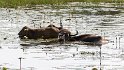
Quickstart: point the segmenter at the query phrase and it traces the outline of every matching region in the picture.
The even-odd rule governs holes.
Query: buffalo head
[[[21,38],[22,39],[27,36],[28,30],[29,30],[31,29],[26,26],[25,25],[19,33],[18,32],[19,38]]]
[[[19,38],[24,39],[35,39],[42,38],[44,29],[43,28],[41,29],[32,29],[26,26],[24,27],[23,27],[21,31],[18,33],[19,37]]]

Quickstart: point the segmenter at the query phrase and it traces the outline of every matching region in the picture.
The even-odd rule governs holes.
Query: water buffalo
[[[23,39],[27,38],[28,39],[39,39],[40,38],[45,39],[54,38],[58,38],[59,33],[63,32],[65,34],[66,38],[66,39],[70,37],[71,36],[72,36],[70,31],[69,31],[66,29],[62,29],[59,27],[54,26],[56,25],[49,25],[48,27],[44,28],[36,29],[32,29],[26,26],[22,28],[22,30],[18,33],[19,37],[19,38]],[[76,35],[76,34],[75,33],[75,35]]]
[[[46,39],[53,38],[57,38],[58,36],[59,29],[58,29],[54,27],[50,27],[37,29],[32,29],[26,26],[24,27],[23,27],[21,31],[18,33],[19,37],[19,38],[24,39],[26,38],[31,39],[36,39],[41,38]]]
[[[32,29],[26,26],[25,25],[19,33],[18,32],[19,38],[23,39],[28,38],[29,39],[33,39],[42,38],[43,34],[42,31],[43,33],[44,29]]]
[[[79,41],[93,43],[98,43],[96,44],[100,43],[98,44],[105,43],[105,41],[109,41],[105,39],[101,36],[97,36],[92,34],[81,34],[83,35],[75,36],[70,38],[69,41]]]

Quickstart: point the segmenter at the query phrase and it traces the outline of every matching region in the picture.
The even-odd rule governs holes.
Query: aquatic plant
[[[2,70],[7,70],[6,66],[5,68],[4,66]]]
[[[97,68],[93,68],[92,70],[99,70]]]

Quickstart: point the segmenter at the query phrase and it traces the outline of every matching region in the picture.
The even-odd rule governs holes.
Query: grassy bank
[[[14,7],[14,8],[18,6],[30,6],[35,5],[48,4],[54,5],[55,4],[66,4],[68,2],[91,2],[96,3],[101,2],[105,2],[112,3],[110,2],[119,3],[123,3],[124,1],[124,0],[0,0],[0,7]]]

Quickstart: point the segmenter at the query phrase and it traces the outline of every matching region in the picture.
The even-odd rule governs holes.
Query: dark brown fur
[[[75,36],[70,38],[70,41],[77,41],[88,42],[92,42],[97,43],[95,42],[100,42],[104,39],[100,36],[98,36],[91,34],[82,34],[84,35]]]
[[[25,26],[25,27],[22,28],[22,29],[18,34],[21,39],[24,39],[25,37],[25,36],[29,39],[36,39],[41,38],[46,39],[53,38],[57,38],[58,37],[59,29],[58,29],[54,27],[50,27],[38,29],[32,29]]]

